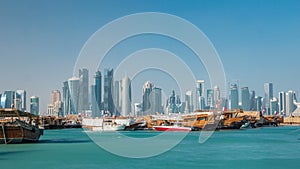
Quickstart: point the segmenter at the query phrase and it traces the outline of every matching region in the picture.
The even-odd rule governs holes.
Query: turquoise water
[[[182,142],[172,149],[160,155],[149,158],[136,159],[121,157],[107,152],[95,144],[91,140],[82,129],[56,130],[46,130],[39,143],[10,145],[0,145],[0,169],[10,169],[23,168],[64,169],[68,168],[73,169],[96,169],[101,168],[114,169],[128,169],[132,168],[137,169],[174,168],[218,168],[222,169],[231,168],[236,168],[241,169],[254,168],[258,169],[263,168],[300,168],[300,127],[279,127],[275,128],[265,128],[246,130],[241,130],[221,131],[215,132],[209,140],[203,144],[198,144],[199,132],[191,132]],[[140,131],[135,132],[124,132],[125,135],[135,137],[149,137],[160,134],[156,132]]]

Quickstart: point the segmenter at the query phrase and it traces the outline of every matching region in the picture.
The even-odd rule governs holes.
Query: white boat
[[[128,126],[130,125],[134,122],[133,119],[129,118],[97,118],[93,119],[89,118],[85,118],[82,122],[84,128],[85,127],[90,129],[93,131],[121,131],[125,129],[127,125]]]

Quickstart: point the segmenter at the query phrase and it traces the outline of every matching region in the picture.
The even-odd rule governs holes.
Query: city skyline
[[[88,69],[83,68],[79,70],[79,77],[73,76],[62,83],[62,99],[60,90],[52,90],[50,96],[51,100],[47,106],[47,112],[40,111],[39,96],[31,96],[28,110],[26,107],[27,94],[26,90],[15,90],[17,91],[7,90],[0,94],[1,103],[0,108],[8,108],[13,107],[19,110],[26,111],[33,111],[34,114],[46,115],[65,116],[69,114],[82,114],[85,116],[99,117],[104,115],[115,116],[125,116],[140,115],[162,113],[185,113],[192,112],[196,110],[225,110],[242,109],[245,111],[261,111],[266,115],[273,115],[277,114],[289,116],[297,109],[300,104],[297,101],[297,94],[294,90],[282,91],[278,92],[278,98],[273,91],[273,83],[267,82],[263,84],[264,88],[264,96],[256,95],[255,89],[251,89],[251,93],[248,86],[239,86],[238,82],[230,84],[230,88],[226,97],[221,97],[219,87],[215,86],[211,88],[204,89],[205,84],[204,80],[195,80],[195,90],[186,90],[184,95],[177,94],[175,90],[170,88],[164,91],[148,80],[144,85],[137,88],[133,88],[133,90],[138,90],[142,88],[142,93],[138,99],[132,101],[132,81],[126,74],[119,80],[115,79],[114,69],[103,68],[104,76],[102,76],[99,68],[92,77],[95,81],[90,85],[88,85],[89,73]],[[162,93],[172,91],[168,98],[162,97]],[[201,107],[193,107],[201,102]],[[104,82],[103,86],[101,85],[103,80]],[[105,99],[101,101],[102,96]],[[86,77],[82,77],[84,73]],[[138,111],[140,113],[134,114]],[[197,94],[193,97],[194,93]]]
[[[255,0],[242,2],[236,1],[220,1],[216,2],[204,1],[189,3],[177,1],[169,2],[159,2],[155,5],[150,2],[135,3],[138,1],[123,2],[114,1],[113,5],[103,1],[94,3],[63,1],[40,2],[36,1],[32,2],[0,1],[0,13],[3,23],[0,29],[0,35],[3,39],[0,48],[0,53],[3,63],[0,68],[2,79],[7,79],[1,82],[0,93],[4,93],[4,91],[22,89],[27,91],[27,101],[30,96],[38,96],[40,100],[40,111],[47,112],[47,105],[50,101],[49,93],[55,89],[61,90],[61,82],[73,75],[73,68],[80,50],[88,38],[96,31],[107,23],[122,16],[138,12],[153,11],[168,13],[184,18],[192,23],[204,32],[214,45],[224,65],[227,80],[232,83],[239,79],[239,86],[247,86],[250,90],[254,89],[258,96],[264,96],[264,88],[262,84],[271,81],[274,85],[274,95],[281,91],[295,90],[297,94],[300,90],[300,81],[296,78],[300,52],[298,48],[299,40],[299,31],[300,25],[297,21],[300,15],[298,8],[300,2],[294,1],[283,2],[279,1],[265,2]],[[158,46],[168,49],[173,50],[184,59],[188,59],[188,53],[178,51],[167,45],[168,40],[162,40],[156,37],[150,37],[150,40],[145,39],[145,46],[132,46],[133,50],[153,45],[149,42],[154,39]],[[121,53],[125,53],[129,51],[120,49],[111,52],[110,57],[114,61],[108,60],[103,63],[109,67],[113,67],[119,59],[117,56]],[[197,72],[197,79],[203,79],[209,83],[204,67],[193,71]],[[131,45],[140,42],[140,38],[135,41],[127,43]],[[14,70],[9,71],[12,65],[16,66]],[[212,88],[206,83],[205,89]],[[73,7],[67,7],[70,2]],[[174,45],[176,49],[180,45]],[[50,62],[55,66],[49,66]],[[3,72],[9,72],[8,76]],[[121,44],[120,48],[125,48]],[[185,94],[184,90],[181,95]],[[88,70],[93,72],[96,70]]]

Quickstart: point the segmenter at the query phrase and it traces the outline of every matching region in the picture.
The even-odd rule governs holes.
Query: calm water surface
[[[276,128],[265,128],[246,130],[241,130],[221,131],[215,132],[209,140],[203,144],[198,144],[199,132],[191,132],[179,145],[167,152],[151,158],[135,159],[120,157],[110,153],[104,150],[91,141],[91,140],[82,129],[56,130],[46,130],[39,143],[29,144],[5,145],[0,145],[0,169],[14,169],[18,168],[27,169],[37,168],[46,169],[84,169],[96,169],[101,168],[114,169],[126,169],[135,168],[133,169],[178,168],[214,168],[230,169],[235,168],[242,169],[253,168],[257,169],[264,168],[292,168],[300,168],[300,127],[278,127]],[[150,137],[158,134],[157,132],[141,131],[136,131],[132,132],[124,132],[125,135],[135,137]],[[103,137],[107,137],[104,133]]]

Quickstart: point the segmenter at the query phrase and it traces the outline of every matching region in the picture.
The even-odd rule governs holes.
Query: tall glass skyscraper
[[[269,115],[270,113],[270,99],[273,98],[273,84],[271,83],[265,83],[264,86],[264,91],[265,95],[264,100],[264,104],[266,111],[265,113]]]
[[[96,104],[98,108],[96,109],[100,111],[102,108],[101,104],[102,102],[102,76],[100,71],[98,71],[100,70],[96,71],[94,78],[95,81],[95,85],[94,94],[93,91],[91,93],[95,95],[96,103],[98,104]]]
[[[68,81],[64,81],[66,82],[63,82],[63,86],[62,91],[63,89],[63,116],[70,114],[71,108],[71,101],[69,87]]]
[[[131,80],[126,76],[122,78],[121,85],[121,104],[122,102],[121,107],[121,115],[125,117],[130,115],[131,111]]]
[[[16,90],[15,95],[15,101],[14,105],[15,103],[15,108],[17,108],[17,109],[22,111],[26,111],[26,91],[24,90]]]
[[[110,115],[115,115],[115,111],[113,99],[113,69],[105,69],[104,72],[104,106],[103,104],[104,111],[105,111],[110,113]]]
[[[238,92],[238,88],[236,84],[232,84],[230,88],[230,100],[229,98],[230,103],[229,105],[229,109],[233,110],[239,108],[238,102],[239,102]]]
[[[143,97],[142,106],[142,111],[146,114],[144,115],[151,113],[149,112],[150,110],[150,105],[151,107],[150,100],[150,95],[154,86],[150,81],[148,81],[144,84],[143,88],[143,92],[142,93]]]
[[[205,108],[205,103],[204,94],[205,96],[204,90],[205,92],[204,87],[204,82],[206,81],[202,80],[197,80],[196,85],[196,109],[200,110],[204,110]]]
[[[14,103],[15,95],[15,91],[6,91],[2,94],[1,99],[1,107],[4,108],[11,108],[11,107]]]
[[[121,102],[122,100],[121,92],[122,80],[118,81],[114,81],[113,98],[115,108],[116,114],[120,115],[122,104]]]
[[[80,79],[76,77],[75,77],[68,79],[68,83],[69,89],[71,102],[70,110],[70,114],[78,114],[79,112],[78,113],[79,104],[79,100],[80,84]]]
[[[255,110],[260,111],[262,111],[263,101],[262,102],[263,98],[260,96],[255,96]]]
[[[286,112],[285,116],[290,116],[296,108],[296,105],[294,104],[295,96],[295,92],[291,90],[287,92],[286,95]]]
[[[185,95],[185,111],[183,112],[188,113],[194,112],[193,111],[193,94],[191,90],[189,91],[187,91]]]
[[[286,112],[286,93],[284,91],[280,91],[282,92],[279,92],[278,97],[279,110],[280,114],[285,114]]]
[[[276,97],[273,97],[270,101],[270,115],[274,115],[278,113],[278,101]]]
[[[35,96],[31,96],[33,97],[30,97],[30,113],[37,115],[39,115],[39,97]]]
[[[79,99],[79,103],[78,112],[82,113],[88,110],[89,110],[89,74],[87,69],[83,68],[84,69],[79,69],[79,76],[80,84]]]
[[[157,112],[159,113],[163,113],[162,100],[162,89],[157,87],[153,87],[153,88],[150,95],[151,109],[151,113],[154,114]]]
[[[214,90],[210,89],[207,89],[207,105],[209,109],[211,109],[215,108],[214,94]]]
[[[249,111],[250,109],[250,95],[248,87],[242,87],[241,89],[242,109],[246,111]]]
[[[255,101],[255,91],[253,91],[255,90],[251,91],[250,98],[250,110],[256,110]]]
[[[96,89],[95,85],[91,85],[91,90],[90,88],[91,94],[91,105],[92,117],[100,117],[100,110],[98,106],[98,104],[96,98],[96,94],[95,89]]]
[[[172,90],[172,94],[170,95],[168,100],[167,103],[167,113],[177,113],[178,111],[176,104],[176,97],[175,92],[176,91]]]
[[[221,96],[220,95],[220,88],[217,86],[215,86],[214,89],[214,102],[216,107],[216,104],[220,103]]]

